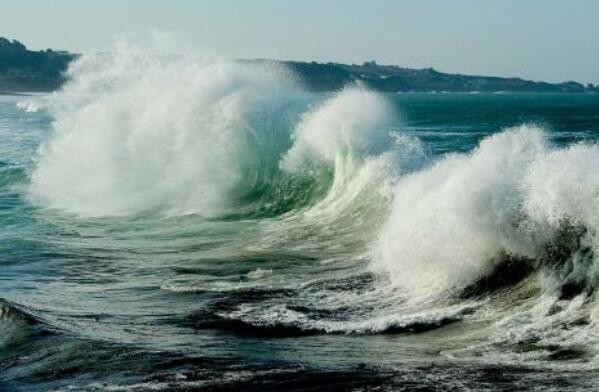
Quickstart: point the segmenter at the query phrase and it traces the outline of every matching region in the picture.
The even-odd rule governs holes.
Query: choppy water
[[[597,302],[599,205],[599,95],[425,94],[380,95],[355,85],[335,94],[307,94],[284,69],[189,59],[159,60],[136,53],[118,51],[111,55],[86,56],[71,69],[72,82],[61,92],[48,96],[0,96],[0,390],[349,390],[574,389],[598,387],[599,306]]]

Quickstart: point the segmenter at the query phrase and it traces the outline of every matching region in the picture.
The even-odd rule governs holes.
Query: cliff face
[[[44,51],[30,51],[22,44],[15,40],[11,41],[0,37],[0,92],[5,91],[19,92],[20,91],[51,91],[61,86],[65,79],[64,74],[70,61],[74,59],[75,55],[68,53],[55,51],[48,49]]]
[[[436,91],[459,92],[563,92],[568,93],[599,92],[599,87],[591,85],[585,86],[576,82],[551,83],[530,81],[517,78],[510,78],[475,76],[442,73],[431,68],[425,69],[413,69],[387,65],[379,65],[374,62],[368,62],[361,65],[348,64],[262,60],[242,60],[247,62],[256,63],[264,62],[282,64],[291,69],[307,89],[313,91],[333,91],[341,89],[348,83],[359,82],[377,91],[386,92],[427,92]],[[51,91],[60,87],[65,81],[64,75],[69,63],[78,56],[65,52],[48,49],[44,51],[30,51],[22,44],[15,40],[11,41],[0,37],[0,92],[41,91]]]

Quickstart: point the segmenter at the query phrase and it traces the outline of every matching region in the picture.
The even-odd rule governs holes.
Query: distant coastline
[[[390,65],[380,65],[373,62],[368,62],[361,65],[351,65],[332,63],[282,62],[296,72],[308,88],[317,91],[325,91],[336,90],[353,81],[360,81],[372,89],[380,92],[463,93],[527,93],[599,93],[599,87],[591,84],[584,85],[574,81],[558,83],[539,82],[516,78],[493,77],[443,73],[432,68],[422,69],[413,69]]]
[[[443,73],[432,68],[420,69],[405,68],[393,65],[380,65],[373,61],[359,65],[351,64],[266,60],[239,60],[245,62],[283,64],[292,70],[308,90],[318,92],[336,91],[353,82],[359,82],[376,91],[384,92],[459,93],[599,93],[599,87],[592,84],[585,85],[574,81],[558,83],[539,82],[517,78],[482,76]],[[67,79],[65,73],[70,62],[77,58],[77,54],[49,49],[42,51],[30,51],[19,41],[0,38],[0,93],[51,92],[61,87]]]
[[[78,56],[67,52],[48,49],[44,51],[34,51],[28,50],[21,42],[14,40],[11,41],[5,38],[0,37],[0,93],[39,92],[49,92],[57,89],[66,81],[65,74],[69,63]]]

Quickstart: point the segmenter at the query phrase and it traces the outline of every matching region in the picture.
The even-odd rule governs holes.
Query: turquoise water
[[[599,337],[596,316],[595,232],[598,220],[599,95],[432,94],[378,95],[357,86],[335,94],[310,94],[261,69],[222,65],[185,65],[174,79],[172,65],[152,64],[124,76],[107,65],[107,74],[89,73],[84,62],[64,91],[50,96],[0,96],[0,384],[3,390],[214,390],[416,388],[522,389],[540,387],[561,390],[595,386]]]

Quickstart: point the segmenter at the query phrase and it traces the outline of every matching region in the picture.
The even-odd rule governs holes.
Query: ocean
[[[274,66],[185,58],[158,59],[133,50],[83,56],[70,68],[68,85],[54,94],[0,95],[0,391],[348,390],[577,390],[599,388],[599,306],[595,289],[599,275],[599,179],[599,94],[381,94],[357,84],[333,93],[305,92],[290,71]]]

